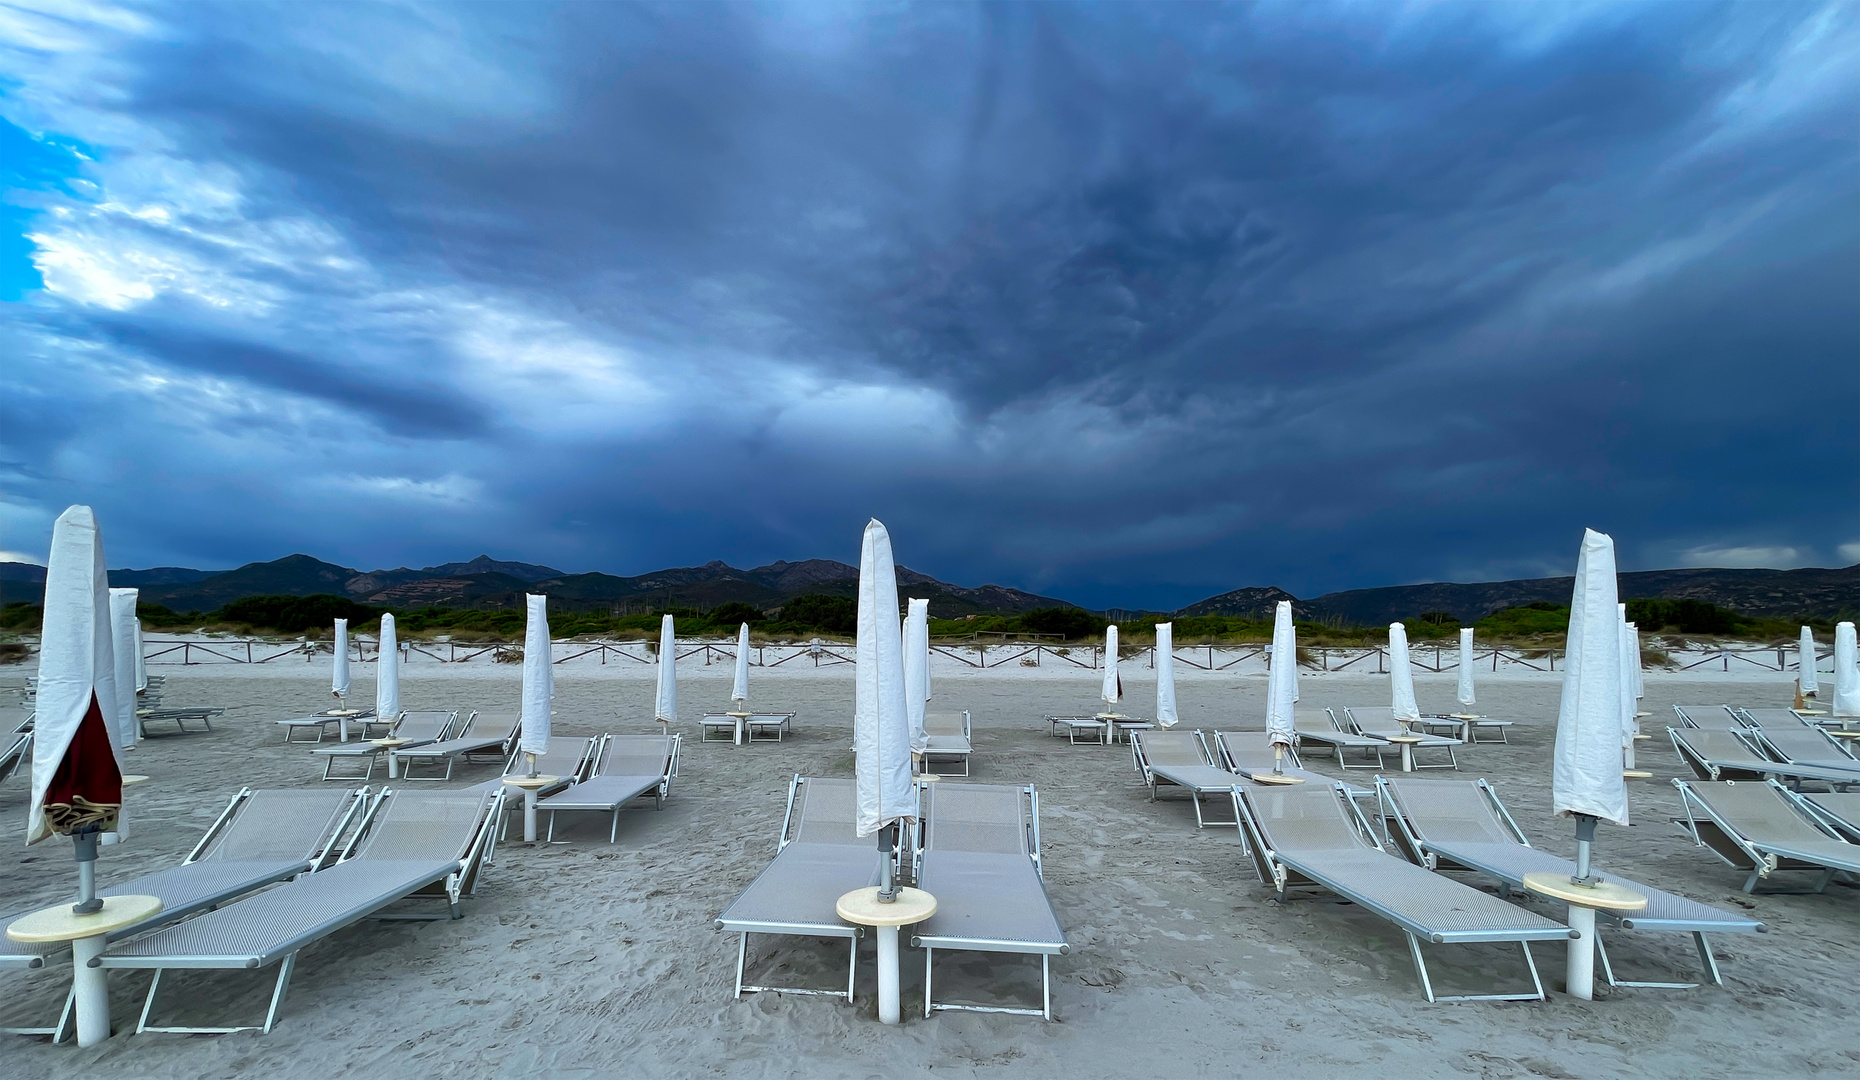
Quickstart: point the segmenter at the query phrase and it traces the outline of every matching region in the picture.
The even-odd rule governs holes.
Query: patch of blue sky
[[[34,244],[26,237],[44,210],[47,194],[70,195],[70,181],[78,177],[85,163],[96,158],[94,149],[81,143],[53,135],[36,135],[0,118],[0,301],[17,301],[27,293],[44,287],[32,257]]]

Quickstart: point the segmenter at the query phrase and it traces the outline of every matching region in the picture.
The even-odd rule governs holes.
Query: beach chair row
[[[99,890],[102,896],[153,895],[163,903],[158,915],[110,933],[96,967],[145,969],[154,972],[135,1031],[222,1033],[273,1028],[300,950],[364,918],[461,918],[460,898],[472,895],[495,842],[493,823],[504,798],[503,791],[241,790],[180,865]],[[276,964],[278,970],[263,1023],[213,1027],[163,1025],[155,1022],[158,997],[177,971],[196,969],[257,970]],[[69,947],[26,945],[0,939],[0,970],[33,971]],[[416,897],[444,901],[446,913],[387,913],[383,909]],[[64,1011],[53,1026],[25,1031],[61,1038],[71,1022],[72,997],[67,995]]]
[[[740,935],[734,995],[755,991],[854,997],[859,928],[840,920],[835,903],[847,892],[879,883],[884,859],[895,859],[913,883],[937,897],[937,912],[913,929],[911,943],[925,952],[924,1012],[962,1010],[1052,1017],[1050,959],[1069,949],[1043,884],[1037,798],[1034,788],[942,782],[919,785],[919,825],[888,852],[857,836],[854,784],[850,780],[798,777],[792,778],[775,858],[715,920],[720,929]],[[935,954],[940,949],[1039,956],[1041,963],[1041,1007],[1023,1008],[935,1000]],[[842,939],[848,941],[849,963],[845,989],[776,985],[745,982],[751,934]]]
[[[1682,762],[1702,781],[1759,780],[1773,776],[1797,786],[1807,782],[1827,785],[1838,790],[1860,783],[1860,761],[1855,758],[1847,739],[1838,736],[1809,717],[1784,708],[1735,709],[1729,706],[1675,705],[1678,724],[1665,729]]]

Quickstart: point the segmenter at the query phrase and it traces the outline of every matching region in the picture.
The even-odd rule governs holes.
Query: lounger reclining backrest
[[[1786,728],[1803,727],[1808,726],[1792,709],[1782,708],[1744,708],[1739,710],[1751,725],[1766,728],[1774,726]]]
[[[956,712],[926,712],[924,720],[925,733],[932,736],[953,737],[962,737],[966,736],[962,713]]]
[[[1402,725],[1395,719],[1392,707],[1384,706],[1379,707],[1354,706],[1345,708],[1350,719],[1359,730],[1365,733],[1403,734]]]
[[[1767,783],[1757,782],[1692,783],[1687,787],[1691,795],[1740,835],[1759,847],[1790,849],[1806,843],[1816,845],[1828,843],[1832,838],[1805,819],[1784,797]]]
[[[566,779],[579,779],[587,761],[587,757],[593,740],[585,737],[550,737],[547,751],[536,758],[536,770],[539,774],[560,777]],[[526,755],[517,753],[507,768],[506,775],[527,774],[531,769]]]
[[[1728,706],[1721,705],[1679,705],[1673,706],[1692,726],[1710,731],[1733,731],[1742,730],[1744,726]]]
[[[1790,726],[1775,724],[1761,729],[1760,734],[1762,741],[1772,747],[1787,761],[1843,764],[1852,761],[1834,741],[1821,732],[1792,721]],[[1860,762],[1851,762],[1856,769],[1860,769]]]
[[[345,791],[271,789],[247,793],[230,821],[206,840],[204,846],[187,861],[258,862],[286,861],[313,857],[338,838],[330,835],[353,796]]]
[[[1736,765],[1742,763],[1762,765],[1768,761],[1755,752],[1732,732],[1716,730],[1675,728],[1670,730],[1676,739],[1704,760],[1712,763]]]
[[[1002,786],[958,784],[928,785],[922,796],[925,826],[924,845],[926,851],[989,854],[1030,855],[1029,838],[1024,806],[1025,796],[1021,789]]]
[[[463,859],[470,851],[485,817],[486,806],[496,794],[488,791],[415,791],[396,789],[386,796],[386,803],[371,820],[360,843],[351,849],[350,859],[390,861],[426,861]]]
[[[448,726],[456,716],[456,712],[440,711],[405,712],[393,729],[395,736],[411,740],[437,741],[446,736]]]
[[[801,785],[791,827],[791,843],[850,845],[872,848],[876,864],[876,837],[861,838],[856,835],[856,796],[854,784],[851,780],[810,778]]]
[[[1151,730],[1132,733],[1137,740],[1144,757],[1152,766],[1167,767],[1189,767],[1210,765],[1202,744],[1195,732],[1176,730]]]
[[[608,738],[595,775],[649,777],[664,775],[668,766],[672,744],[668,737],[659,735],[615,735]]]
[[[1294,709],[1294,730],[1300,732],[1318,734],[1334,734],[1340,731],[1327,710],[1306,710]]]
[[[1374,847],[1339,810],[1338,797],[1331,787],[1309,784],[1292,787],[1247,790],[1246,799],[1257,814],[1256,823],[1269,847],[1276,851],[1348,851]]]
[[[519,723],[519,715],[512,713],[474,713],[468,733],[471,738],[507,742],[516,734]],[[464,736],[455,734],[452,738],[459,738]]]
[[[1519,838],[1501,819],[1484,792],[1472,781],[1397,779],[1385,777],[1383,781],[1394,794],[1401,812],[1423,841],[1444,843],[1520,843]]]

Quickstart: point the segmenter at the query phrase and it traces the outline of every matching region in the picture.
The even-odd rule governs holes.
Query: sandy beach
[[[1675,701],[1788,704],[1787,682],[1649,677],[1643,765],[1655,776],[1630,788],[1635,825],[1601,831],[1597,863],[1671,891],[1763,919],[1770,933],[1714,939],[1726,985],[1688,990],[1614,989],[1585,1004],[1561,994],[1562,946],[1534,950],[1552,998],[1544,1003],[1427,1004],[1398,930],[1356,908],[1321,898],[1277,903],[1241,859],[1234,829],[1198,829],[1184,799],[1150,803],[1125,747],[1072,746],[1048,736],[1044,713],[1096,710],[1095,680],[938,673],[933,707],[974,713],[976,782],[1034,784],[1040,792],[1047,886],[1073,950],[1053,963],[1056,1023],[1021,1016],[921,1012],[921,953],[905,953],[902,1026],[876,1023],[870,941],[862,946],[858,1003],[767,994],[730,998],[737,943],[711,920],[771,857],[791,775],[850,776],[851,680],[839,671],[786,673],[754,682],[755,705],[798,712],[791,740],[742,747],[698,741],[697,716],[726,706],[730,669],[722,665],[681,674],[683,771],[664,810],[629,810],[609,846],[605,818],[563,823],[567,844],[502,846],[462,921],[361,923],[304,952],[275,1031],[215,1037],[131,1035],[148,976],[112,973],[116,1036],[92,1051],[13,1035],[0,1040],[0,1073],[19,1078],[418,1075],[686,1076],[1073,1075],[1711,1076],[1860,1074],[1860,1052],[1840,1016],[1860,955],[1860,889],[1837,882],[1823,895],[1742,895],[1739,876],[1669,824],[1680,803],[1668,782],[1682,767],[1661,733]],[[281,669],[168,669],[167,703],[226,705],[213,733],[151,738],[134,752],[130,838],[105,851],[99,876],[105,884],[178,863],[238,787],[318,786],[319,761],[270,722],[323,707],[328,697],[325,665]],[[1548,774],[1559,679],[1482,681],[1480,711],[1516,721],[1510,744],[1466,748],[1459,777],[1491,779],[1537,846],[1573,854],[1571,827],[1550,817]],[[557,681],[556,734],[649,731],[652,682],[563,671]],[[251,1022],[262,1017],[272,973],[185,972],[163,1008],[181,1023]],[[405,708],[515,708],[519,671],[409,666],[402,683]],[[60,900],[74,885],[68,844],[17,845],[0,860],[0,910],[18,914]],[[1038,965],[1029,959],[964,953],[939,965],[939,993],[1018,1004],[1037,1003]],[[1201,676],[1178,686],[1185,725],[1208,729],[1263,716],[1264,678]],[[1436,984],[1464,990],[1518,986],[1528,979],[1513,945],[1431,948]],[[1645,978],[1692,979],[1698,966],[1686,935],[1616,932],[1607,937],[1616,966]],[[761,938],[751,962],[800,980],[829,983],[845,961],[842,944]],[[0,1024],[47,1023],[68,988],[68,968],[7,975]],[[1337,675],[1305,680],[1303,706],[1386,703],[1387,679]],[[1451,708],[1453,677],[1417,677],[1423,710]],[[0,814],[23,819],[27,786],[17,777],[0,788]],[[1143,671],[1128,674],[1129,712],[1144,713],[1154,689]],[[492,776],[489,766],[462,770],[457,787]],[[355,680],[358,701],[373,694],[367,676]],[[1306,767],[1340,776],[1322,757]]]

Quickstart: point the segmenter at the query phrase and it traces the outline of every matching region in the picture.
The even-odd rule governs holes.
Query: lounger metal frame
[[[501,792],[490,795],[479,814],[477,827],[464,855],[439,879],[389,900],[389,904],[421,896],[434,885],[440,885],[448,906],[448,914],[383,913],[380,907],[359,913],[349,908],[298,935],[289,951],[278,958],[279,969],[263,1024],[216,1027],[150,1025],[149,1020],[164,974],[175,969],[214,970],[262,968],[273,957],[173,956],[154,958],[102,956],[92,964],[106,968],[149,968],[155,971],[137,1022],[136,1033],[223,1034],[252,1030],[269,1033],[275,1024],[301,949],[363,919],[428,921],[462,918],[461,897],[473,894],[478,870],[495,845],[495,821],[505,794]],[[361,825],[356,829],[337,865],[365,853],[365,838],[391,792],[384,788],[371,802]],[[147,959],[160,963],[136,962]],[[237,965],[226,962],[237,958]]]
[[[1149,789],[1149,801],[1157,802],[1159,782],[1189,791],[1194,808],[1198,829],[1211,825],[1239,828],[1239,820],[1208,820],[1203,813],[1203,797],[1208,795],[1223,796],[1230,792],[1233,784],[1209,785],[1184,784],[1166,775],[1169,766],[1158,767],[1153,765],[1141,745],[1142,738],[1151,732],[1133,732],[1130,741],[1134,768],[1139,772]],[[1204,766],[1223,771],[1228,771],[1208,747],[1204,733],[1198,729],[1185,734],[1192,734],[1201,752]],[[1234,773],[1233,783],[1239,782],[1244,778]]]
[[[1301,747],[1306,740],[1331,748],[1341,769],[1371,769],[1380,771],[1386,767],[1384,754],[1395,748],[1383,740],[1376,740],[1347,730],[1330,709],[1312,710],[1321,713],[1330,726],[1328,731],[1307,729],[1298,726],[1296,712],[1294,718],[1294,748]],[[1374,756],[1374,764],[1365,763],[1352,765],[1345,759],[1344,750],[1363,750]]]
[[[1735,780],[1756,782],[1767,778],[1786,777],[1795,783],[1810,781],[1842,787],[1860,784],[1860,770],[1773,761],[1749,741],[1750,732],[1717,732],[1712,729],[1683,729],[1669,726],[1666,730],[1677,753],[1699,779],[1710,781]],[[1700,731],[1706,734],[1728,734],[1750,755],[1747,759],[1732,761],[1717,760],[1691,745],[1689,731]]]
[[[410,782],[441,782],[450,780],[457,760],[481,761],[487,757],[497,761],[507,762],[519,743],[522,725],[520,717],[514,721],[508,733],[499,740],[480,739],[481,745],[470,748],[443,748],[440,744],[472,739],[471,729],[485,715],[473,709],[459,729],[438,742],[392,750],[390,754],[398,766],[399,779]],[[446,763],[443,775],[429,776],[413,776],[413,765],[422,762],[435,762],[441,759]]]
[[[1522,890],[1523,882],[1494,866],[1466,862],[1463,851],[1456,855],[1451,844],[1434,845],[1419,833],[1386,777],[1376,778],[1378,802],[1388,836],[1409,859],[1438,872],[1448,869],[1464,869],[1496,879],[1507,893]],[[1598,909],[1598,913],[1625,929],[1665,930],[1691,933],[1700,962],[1713,985],[1723,985],[1721,972],[1706,934],[1693,921],[1649,918],[1632,912],[1617,912]],[[1492,786],[1482,777],[1474,782],[1487,807],[1519,846],[1535,850]],[[1693,989],[1701,984],[1694,982],[1639,981],[1616,978],[1603,940],[1598,930],[1596,947],[1606,981],[1612,986],[1669,989]],[[1758,921],[1753,932],[1761,932],[1765,927]],[[1714,927],[1720,933],[1729,928]],[[1443,869],[1441,862],[1452,864]]]
[[[1422,990],[1430,1003],[1493,1000],[1545,1000],[1546,995],[1529,946],[1531,940],[1556,940],[1574,937],[1576,931],[1513,931],[1497,937],[1483,932],[1430,932],[1430,941],[1436,944],[1514,941],[1519,945],[1533,984],[1533,994],[1436,995],[1414,926],[1397,913],[1372,901],[1339,882],[1328,881],[1302,873],[1273,848],[1250,803],[1251,790],[1237,787],[1233,794],[1236,812],[1249,836],[1252,864],[1262,883],[1273,886],[1283,901],[1289,889],[1308,885],[1346,898],[1394,925],[1404,933]],[[1389,855],[1343,784],[1338,782],[1331,790],[1366,844]],[[1407,864],[1398,856],[1389,856]]]
[[[631,798],[610,804],[571,806],[573,793],[580,783],[594,780],[602,776],[600,765],[614,736],[609,734],[601,736],[599,746],[592,758],[586,776],[576,783],[550,797],[571,796],[570,802],[557,806],[547,806],[550,816],[545,842],[554,844],[553,831],[557,812],[610,812],[612,819],[610,830],[610,844],[617,841],[617,826],[623,803],[632,801]],[[665,737],[669,743],[668,756],[657,785],[632,797],[637,799],[651,793],[655,801],[655,809],[662,810],[669,793],[672,779],[676,776],[683,734],[675,733]]]
[[[1411,754],[1414,770],[1445,768],[1459,769],[1456,750],[1464,741],[1418,731],[1413,733],[1429,741],[1413,744]],[[1339,720],[1334,711],[1327,710],[1338,727],[1365,737],[1387,741],[1392,733],[1368,730],[1357,719],[1351,706],[1343,706],[1344,713],[1347,718],[1347,724]],[[1418,755],[1422,750],[1444,749],[1449,757],[1447,763],[1424,763],[1418,760]],[[1399,729],[1401,722],[1394,721]],[[1400,750],[1392,742],[1391,747]]]
[[[331,748],[312,750],[313,754],[324,757],[325,763],[322,781],[368,781],[377,762],[389,749],[374,745],[371,740],[364,738]],[[376,718],[375,723],[387,723],[389,733],[395,732],[408,717],[417,714],[442,713],[449,716],[432,739],[421,739],[415,746],[444,740],[457,723],[458,710],[416,710],[400,712],[390,722]],[[333,775],[334,766],[338,759],[361,758],[365,765],[363,774],[346,776]]]
[[[926,748],[919,756],[923,772],[943,776],[957,776],[965,778],[971,776],[971,761],[973,753],[972,718],[969,710],[962,710],[958,713],[943,711],[945,715],[961,715],[961,738],[965,745],[961,748]],[[961,772],[938,773],[934,767],[935,761],[958,759],[963,767]],[[949,738],[953,736],[925,731],[928,739]]]

